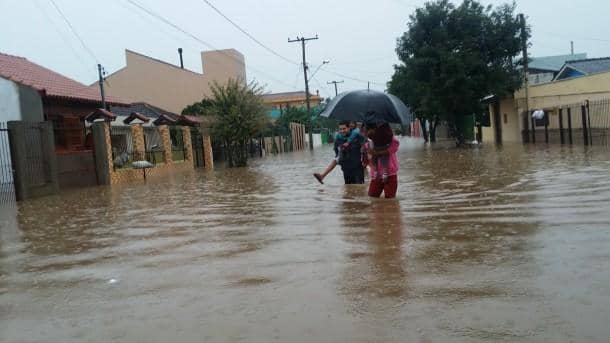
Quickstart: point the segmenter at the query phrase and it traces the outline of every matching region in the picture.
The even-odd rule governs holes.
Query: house
[[[174,146],[181,145],[182,138],[181,133],[181,126],[200,126],[204,121],[198,117],[186,115],[180,115],[143,102],[134,103],[129,106],[113,106],[110,108],[109,115],[88,118],[89,123],[99,119],[103,119],[110,122],[110,129],[112,146],[116,148],[115,154],[123,152],[130,154],[133,152],[133,143],[131,125],[137,124],[143,126],[144,136],[144,146],[146,151],[152,151],[160,149],[161,145],[161,138],[156,127],[160,125],[168,125],[170,128],[170,140]]]
[[[526,142],[530,140],[532,130],[540,130],[536,126],[545,124],[537,123],[532,125],[532,113],[536,110],[544,110],[546,127],[556,130],[567,123],[560,124],[560,109],[567,107],[574,107],[573,115],[580,115],[580,106],[588,101],[599,101],[610,98],[610,58],[600,58],[596,59],[570,60],[564,63],[551,82],[529,85],[527,99],[524,87],[506,98],[491,97],[485,100],[489,105],[490,122],[488,127],[483,127],[482,138],[484,142]],[[572,129],[582,129],[582,123],[574,117]]]
[[[570,60],[579,60],[588,58],[586,53],[580,53],[578,54],[560,55],[537,57],[530,58],[528,67],[529,77],[528,77],[530,86],[553,81],[566,62]]]
[[[55,128],[56,150],[85,150],[84,118],[91,113],[102,106],[101,97],[99,91],[21,57],[0,53],[0,122],[12,120],[37,121],[52,121]],[[120,106],[125,104],[117,98],[111,96],[106,99],[109,104]]]
[[[174,113],[181,113],[184,108],[211,95],[210,84],[216,82],[223,84],[231,78],[246,80],[246,74],[244,56],[236,50],[232,49],[227,50],[205,51],[201,53],[203,73],[197,73],[176,65],[129,50],[125,51],[126,65],[122,68],[106,77],[106,92],[111,96],[116,96],[126,100],[131,103],[144,102]],[[91,84],[90,89],[96,89],[97,84]]]
[[[554,79],[554,81],[563,80],[571,78],[580,77],[610,71],[610,57],[603,58],[585,59],[573,60],[567,61],[562,67]]]
[[[303,91],[299,91],[295,92],[273,93],[263,94],[263,101],[269,112],[270,117],[275,119],[279,117],[284,110],[292,107],[301,108],[306,107],[306,93]],[[310,104],[311,108],[319,106],[322,102],[323,98],[319,96],[319,91],[317,91],[315,96],[310,94]]]

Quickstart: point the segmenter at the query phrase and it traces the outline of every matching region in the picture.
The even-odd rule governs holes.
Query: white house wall
[[[0,122],[4,122],[16,120],[21,120],[21,111],[19,97],[19,88],[17,84],[12,81],[5,79],[0,77]]]

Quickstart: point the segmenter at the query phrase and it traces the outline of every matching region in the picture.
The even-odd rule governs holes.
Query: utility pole
[[[525,104],[527,116],[529,117],[529,71],[528,64],[529,66],[527,47],[528,42],[527,41],[527,28],[524,14],[520,14],[521,30],[521,39],[522,47],[523,61],[524,65],[523,66],[525,86]]]
[[[308,38],[302,37],[298,37],[294,40],[288,39],[288,43],[297,42],[301,42],[302,48],[302,56],[305,86],[306,100],[307,111],[309,118],[309,144],[310,150],[313,150],[313,126],[311,118],[310,105],[310,99],[308,78],[307,73],[308,67],[306,61],[305,42],[311,40],[317,40],[318,36],[313,37]]]
[[[98,70],[99,84],[101,96],[102,103],[102,107],[105,111],[107,109],[106,105],[104,87],[104,79],[103,75],[105,72],[101,64],[98,64]]]
[[[574,43],[575,42],[571,41],[571,55],[574,55]]]
[[[329,84],[334,84],[335,92],[336,97],[338,95],[338,91],[337,84],[342,83],[344,83],[343,79],[342,81],[331,81],[326,83]]]

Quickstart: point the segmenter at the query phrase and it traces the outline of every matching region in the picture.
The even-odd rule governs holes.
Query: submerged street
[[[341,342],[467,342],[490,341],[521,342],[607,342],[610,309],[610,151],[603,148],[519,145],[465,149],[425,146],[419,141],[401,138],[398,199],[369,199],[365,186],[345,186],[338,168],[320,186],[311,174],[324,168],[332,158],[331,147],[251,161],[249,168],[203,171],[119,187],[94,187],[30,201],[0,210],[0,342],[164,341]]]

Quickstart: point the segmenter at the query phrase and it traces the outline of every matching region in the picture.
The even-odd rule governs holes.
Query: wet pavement
[[[248,169],[200,171],[166,180],[113,188],[99,187],[69,192],[20,204],[17,209],[0,209],[0,342],[499,342],[608,342],[610,327],[610,150],[578,147],[510,146],[463,150],[425,147],[419,142],[403,138],[400,156],[399,196],[397,200],[369,200],[364,186],[343,186],[340,171],[336,171],[320,186],[310,174],[323,168],[331,159],[330,148],[253,161]]]

